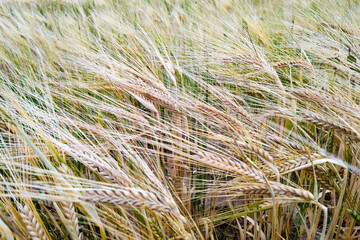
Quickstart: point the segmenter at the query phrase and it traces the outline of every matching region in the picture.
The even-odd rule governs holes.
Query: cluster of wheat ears
[[[41,0],[13,1],[0,2],[0,239],[189,239],[360,239],[360,14],[360,2],[350,0],[306,0],[302,1],[274,0],[213,0],[119,0],[107,1],[85,0],[72,1],[58,0]]]

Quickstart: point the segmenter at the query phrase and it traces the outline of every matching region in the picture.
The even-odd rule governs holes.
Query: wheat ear
[[[280,173],[287,172],[293,169],[297,169],[298,167],[312,163],[315,159],[323,158],[325,155],[318,153],[312,153],[314,154],[306,155],[302,156],[295,159],[286,160],[286,161],[279,163],[277,163],[277,168]],[[267,169],[262,171],[266,174],[273,174],[273,172]],[[270,177],[272,176],[267,176]]]
[[[271,64],[271,65],[274,69],[278,69],[290,67],[297,66],[295,67],[300,67],[304,68],[311,69],[311,66],[307,61],[299,59],[299,60],[282,61],[274,63]]]
[[[339,190],[335,181],[336,178],[332,177],[334,176],[330,177],[326,176],[327,173],[325,173],[317,166],[315,166],[315,173],[314,170],[311,168],[307,168],[306,170],[308,173],[313,175],[317,177],[316,178],[317,182],[321,184],[323,186],[329,189],[334,189]]]
[[[160,90],[156,88],[150,86],[141,81],[133,79],[132,80],[128,80],[129,84],[126,84],[126,86],[129,90],[133,92],[138,93],[146,98],[151,99],[157,102],[167,108],[174,111],[178,111],[178,109],[175,101],[166,90]]]
[[[292,198],[286,199],[282,198],[278,200],[275,200],[275,204],[277,204],[281,205],[295,203],[304,201],[303,199],[299,198]],[[274,207],[274,203],[273,203],[272,199],[270,199],[265,202],[259,205],[257,209],[270,208]]]
[[[320,22],[319,25],[323,27],[326,27],[337,30],[340,30],[347,34],[352,35],[356,35],[356,32],[352,29],[347,29],[342,27],[338,25],[332,24],[334,23]]]
[[[119,184],[123,186],[132,186],[132,183],[127,175],[120,169],[113,169],[107,164],[101,164],[95,160],[93,156],[90,155],[85,152],[79,153],[79,151],[69,151],[68,154],[72,156],[76,159],[81,162],[87,167],[111,183]]]
[[[273,157],[265,150],[252,144],[247,143],[235,140],[232,140],[232,139],[222,135],[218,134],[213,136],[215,137],[214,138],[221,141],[232,142],[234,142],[235,145],[241,148],[247,149],[249,151],[254,153],[264,159],[270,162],[273,162]]]
[[[110,113],[115,115],[118,117],[130,119],[134,120],[134,122],[138,122],[144,124],[148,124],[148,121],[140,115],[135,114],[127,111],[118,107],[114,107],[106,105],[98,105],[90,103],[85,103],[88,105],[94,108],[96,108],[102,111]]]
[[[222,61],[226,63],[230,63],[247,64],[251,64],[255,65],[259,67],[262,67],[262,62],[258,59],[253,57],[247,56],[243,55],[245,56],[241,56],[231,57],[223,58]]]
[[[244,148],[254,153],[264,159],[268,161],[273,162],[273,158],[268,152],[263,149],[256,146],[252,144],[242,142],[238,141],[235,141],[235,144],[240,147],[243,148]]]
[[[250,115],[243,107],[236,104],[234,102],[220,94],[217,94],[218,98],[223,104],[234,112],[238,114],[243,118],[250,124],[252,125],[256,125],[256,123],[252,117]]]
[[[254,180],[258,182],[266,182],[263,178],[264,175],[258,170],[254,168],[249,167],[248,165],[242,162],[228,159],[218,156],[202,151],[198,151],[198,156],[197,161],[209,166],[219,169],[245,176]]]
[[[312,153],[314,154],[306,155],[302,156],[296,159],[290,160],[285,161],[277,165],[279,172],[286,172],[292,169],[298,168],[299,167],[310,163],[314,160],[316,159],[323,158],[324,156],[323,154],[317,153]]]
[[[22,219],[25,224],[31,239],[34,240],[48,240],[48,238],[43,230],[41,226],[32,212],[28,207],[27,205],[22,205],[18,203],[17,206],[20,211],[20,216],[21,214]]]
[[[304,89],[295,89],[291,91],[291,94],[301,99],[308,101],[316,102],[320,104],[327,103],[332,105],[333,106],[343,107],[344,106],[354,109],[354,104],[353,104],[349,101],[347,101],[342,98],[317,92],[308,89],[302,90]]]
[[[90,161],[88,161],[87,160],[86,165],[92,169],[102,177],[108,181],[108,182],[122,185],[123,186],[131,186],[132,184],[130,180],[129,180],[127,176],[121,177],[118,174],[114,173],[114,171],[108,167],[104,165],[102,167],[100,164]]]
[[[81,197],[82,200],[90,202],[101,203],[115,204],[128,207],[147,207],[155,211],[160,212],[171,212],[176,213],[178,210],[174,201],[170,198],[157,194],[146,191],[140,189],[132,188],[127,188],[125,189],[118,189],[114,190],[108,189],[99,189],[85,190],[85,195]]]
[[[156,239],[164,239],[164,235],[161,228],[160,229],[160,225],[156,218],[149,218],[149,225],[153,235],[155,238]]]
[[[294,188],[290,186],[288,186],[281,184],[276,184],[276,183],[270,185],[274,193],[280,195],[288,195],[286,196],[293,195],[298,196],[306,200],[312,201],[316,200],[313,194],[310,192],[306,190]],[[250,186],[239,187],[241,188],[238,190],[247,194],[271,194],[271,191],[268,185],[252,185]]]
[[[304,113],[304,119],[318,126],[320,126],[326,128],[332,128],[336,131],[337,131],[346,135],[351,139],[359,141],[360,139],[359,135],[354,131],[350,128],[337,122],[326,118],[320,115],[309,113]]]
[[[275,143],[280,144],[282,145],[298,152],[306,152],[306,150],[304,146],[287,140],[279,137],[268,135],[267,138],[268,141],[271,141]]]
[[[74,204],[71,202],[61,202],[61,205],[63,209],[63,213],[68,222],[68,227],[70,227],[73,233],[77,236],[73,236],[73,239],[81,239],[81,237],[78,220],[77,215],[75,211]]]
[[[208,115],[214,118],[224,121],[225,123],[229,123],[234,126],[239,126],[244,129],[245,129],[243,125],[243,124],[233,117],[217,109],[216,108],[200,102],[196,105],[195,109],[207,114]]]

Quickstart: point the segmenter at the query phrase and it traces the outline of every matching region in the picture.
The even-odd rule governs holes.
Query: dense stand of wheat
[[[360,239],[360,164],[359,160],[360,126],[360,2],[347,0],[312,0],[296,1],[274,0],[217,0],[211,1],[171,0],[36,0],[14,1],[0,1],[0,239],[19,239],[174,239]]]

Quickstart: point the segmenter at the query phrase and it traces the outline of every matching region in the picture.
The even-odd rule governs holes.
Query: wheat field
[[[188,240],[269,239],[360,239],[360,14],[360,1],[344,0],[123,0],[42,0],[11,1],[3,0],[0,4],[0,239],[70,239]]]

